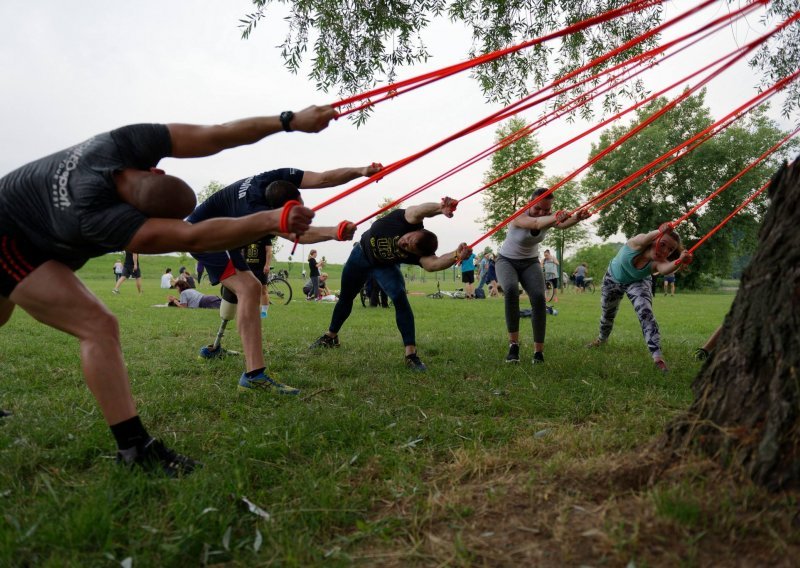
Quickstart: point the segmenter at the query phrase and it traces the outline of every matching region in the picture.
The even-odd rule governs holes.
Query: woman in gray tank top
[[[509,343],[509,350],[505,360],[508,363],[519,363],[519,284],[521,283],[531,302],[534,349],[533,364],[544,363],[543,353],[546,321],[545,280],[538,256],[538,246],[544,239],[547,231],[554,227],[561,229],[570,227],[589,216],[589,212],[583,210],[571,218],[563,212],[552,213],[553,197],[549,195],[531,207],[509,224],[506,239],[500,248],[496,268],[498,280],[504,291],[505,303],[505,314]],[[547,188],[540,188],[535,190],[531,196],[531,201],[546,192]]]

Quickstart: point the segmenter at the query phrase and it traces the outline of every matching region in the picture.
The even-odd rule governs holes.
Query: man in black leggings
[[[333,312],[329,330],[312,344],[310,348],[330,348],[339,346],[338,333],[352,311],[353,302],[370,276],[374,276],[394,304],[397,324],[404,342],[406,365],[413,370],[425,371],[426,367],[417,354],[413,313],[407,297],[400,264],[416,264],[431,272],[446,269],[472,254],[471,248],[462,243],[457,250],[438,256],[434,255],[439,244],[436,235],[423,227],[423,219],[442,214],[449,218],[453,216],[457,203],[455,199],[445,198],[439,203],[428,203],[397,210],[374,222],[354,247],[343,269],[340,295]]]

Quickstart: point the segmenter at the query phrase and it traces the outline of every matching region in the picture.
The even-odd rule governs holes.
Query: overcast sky
[[[285,71],[277,47],[287,30],[279,12],[271,11],[272,18],[261,22],[249,40],[241,40],[238,19],[254,9],[248,0],[186,0],[123,2],[84,0],[79,2],[6,0],[0,4],[0,67],[4,83],[0,93],[0,176],[28,162],[120,125],[141,122],[181,122],[207,124],[332,102],[337,96],[316,92],[313,82]],[[379,106],[367,124],[359,128],[342,119],[318,135],[277,134],[249,147],[234,149],[204,159],[162,161],[161,166],[199,190],[211,180],[229,183],[265,170],[288,166],[317,171],[344,166],[362,166],[374,161],[389,163],[413,153],[498,109],[483,101],[477,84],[465,76],[449,78]],[[344,217],[354,221],[374,211],[383,198],[403,194],[492,144],[494,133],[491,127],[457,142],[318,213],[317,224],[335,224]],[[657,89],[759,34],[759,17],[751,16],[748,21],[728,28],[713,41],[645,76],[649,88]],[[470,33],[460,26],[438,21],[425,36],[434,57],[426,65],[401,71],[400,79],[465,59]],[[708,102],[718,118],[754,95],[757,74],[742,64],[709,86]],[[472,241],[484,232],[475,220],[482,214],[478,197],[460,207],[454,219],[435,218],[426,225],[440,235],[441,252],[452,249],[461,241]],[[488,163],[481,163],[424,193],[417,200],[437,200],[444,195],[458,196],[479,187]],[[546,175],[566,174],[586,161],[591,138],[553,156],[545,162]],[[588,126],[579,121],[573,124],[553,123],[537,136],[543,149],[549,149]],[[343,262],[351,246],[331,242],[317,247],[330,260]],[[343,188],[305,192],[305,203],[313,205],[336,193]],[[696,17],[695,26],[728,10],[726,1]],[[681,0],[667,5],[668,17],[695,4]],[[530,111],[522,117],[531,122],[538,114]],[[289,246],[278,256],[285,260]]]

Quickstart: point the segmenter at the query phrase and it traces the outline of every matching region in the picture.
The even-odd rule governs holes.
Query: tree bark
[[[769,190],[771,203],[760,232],[757,250],[743,274],[739,289],[730,311],[726,317],[718,344],[693,382],[694,402],[687,413],[669,425],[661,442],[663,447],[677,451],[692,447],[698,447],[730,466],[738,468],[755,482],[772,490],[800,489],[800,157],[791,166],[782,168],[775,176]]]

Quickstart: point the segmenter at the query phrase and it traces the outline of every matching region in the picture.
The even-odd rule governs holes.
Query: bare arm
[[[258,212],[239,218],[218,218],[205,220],[195,224],[173,219],[149,219],[139,229],[125,248],[142,253],[153,254],[176,251],[197,252],[206,252],[232,249],[252,243],[267,234],[274,233],[279,229],[281,210]],[[306,232],[314,214],[311,210],[304,207],[297,206],[292,208],[289,217],[289,227],[298,232]]]
[[[218,125],[205,126],[184,124],[167,124],[172,141],[172,156],[178,158],[186,158],[208,156],[230,148],[254,143],[270,135],[283,130],[278,116],[246,118]],[[290,123],[292,130],[313,133],[323,130],[335,115],[333,108],[327,105],[322,107],[312,106],[296,113]]]
[[[643,250],[650,246],[660,234],[660,230],[656,230],[650,232],[636,235],[627,241],[627,246],[634,250]]]
[[[334,227],[311,227],[298,239],[294,233],[287,233],[273,232],[273,234],[293,242],[296,240],[301,244],[311,244],[333,240],[340,240],[338,234],[339,226]],[[348,222],[342,234],[342,241],[348,241],[352,240],[356,230],[356,225]],[[320,262],[319,266],[320,268],[325,264]]]
[[[360,177],[369,177],[381,170],[382,166],[376,163],[367,166],[358,168],[354,167],[334,169],[319,173],[310,171],[305,171],[300,185],[300,189],[326,188],[337,186],[348,182]]]
[[[404,216],[406,221],[413,224],[421,223],[424,219],[443,214],[449,218],[452,217],[458,203],[458,201],[448,197],[443,197],[440,203],[431,202],[409,207],[405,211]]]
[[[462,242],[457,249],[440,256],[432,255],[420,258],[420,264],[422,268],[429,272],[434,272],[448,268],[460,261],[467,259],[472,253],[472,248]]]

